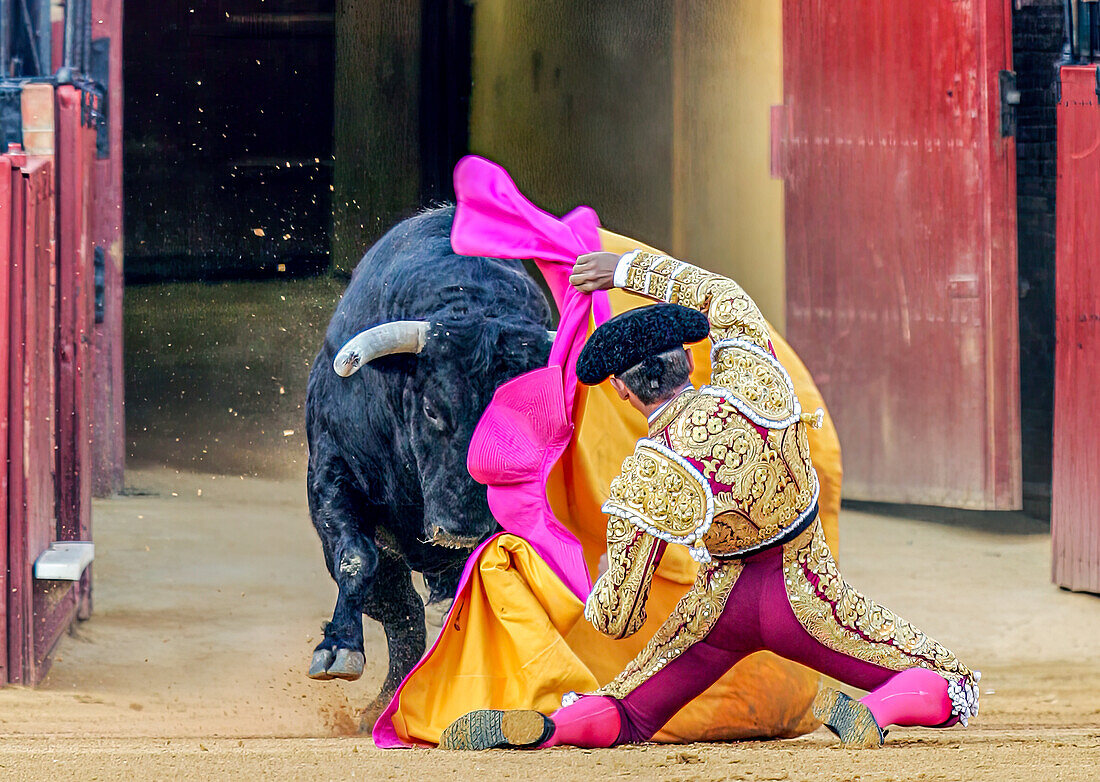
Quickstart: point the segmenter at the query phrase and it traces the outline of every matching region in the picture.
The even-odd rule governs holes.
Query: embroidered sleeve
[[[612,516],[609,520],[607,533],[608,547],[608,569],[597,581],[586,602],[585,617],[601,632],[614,638],[624,638],[637,632],[646,620],[646,607],[653,575],[664,551],[665,543],[644,532],[626,520]]]
[[[722,276],[670,257],[638,250],[625,255],[616,271],[616,283],[623,282],[622,289],[658,300],[682,305],[704,312],[711,323],[711,340],[716,344],[724,340],[735,339],[747,340],[769,352],[770,342],[768,325],[756,304],[736,282]]]

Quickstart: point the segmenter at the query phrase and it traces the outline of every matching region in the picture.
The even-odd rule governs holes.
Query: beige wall
[[[785,277],[783,183],[770,177],[770,107],[782,103],[782,59],[781,4],[776,0],[685,0],[677,5],[677,37],[681,44],[676,46],[677,126],[674,160],[677,189],[673,210],[675,252],[701,265],[735,278],[752,295],[770,321],[782,332],[785,325]]]
[[[579,203],[590,203],[609,227],[738,279],[757,300],[767,316],[782,330],[784,288],[782,185],[769,177],[770,106],[782,102],[781,6],[774,0],[622,0],[614,3],[584,4],[560,0],[479,0],[475,7],[471,149],[505,165],[525,192],[546,209],[561,212]]]
[[[475,4],[471,122],[471,149],[506,166],[524,192],[545,208],[560,212],[583,202],[595,207],[606,225],[655,244],[668,246],[671,222],[671,51],[670,0],[623,0],[613,3],[577,3],[570,0],[480,0]]]

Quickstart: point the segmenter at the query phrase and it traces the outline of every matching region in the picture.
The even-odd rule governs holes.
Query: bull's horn
[[[427,340],[430,323],[426,321],[394,321],[379,325],[358,334],[347,342],[336,355],[333,364],[334,371],[342,377],[348,377],[355,373],[362,365],[382,356],[400,353],[419,353],[423,348]]]

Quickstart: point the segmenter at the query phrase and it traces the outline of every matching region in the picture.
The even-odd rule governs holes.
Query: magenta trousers
[[[874,690],[898,673],[829,649],[816,640],[801,626],[790,606],[784,584],[782,546],[777,546],[746,558],[743,569],[729,596],[723,613],[708,635],[694,644],[622,699],[612,699],[619,711],[621,729],[615,744],[647,741],[682,707],[709,687],[742,658],[757,651],[767,650],[863,690]]]

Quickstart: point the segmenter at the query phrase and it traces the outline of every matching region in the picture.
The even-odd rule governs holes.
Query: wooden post
[[[336,55],[332,256],[334,269],[345,271],[353,269],[366,249],[396,221],[413,213],[420,202],[420,142],[419,111],[420,89],[421,3],[408,0],[380,3],[338,0],[336,10]]]
[[[8,625],[7,596],[11,593],[8,584],[9,493],[8,452],[10,408],[9,404],[10,318],[10,285],[13,273],[11,267],[12,263],[11,242],[13,212],[11,160],[5,155],[0,155],[0,687],[8,682]]]
[[[1061,97],[1057,116],[1056,312],[1055,389],[1051,516],[1054,583],[1069,589],[1100,593],[1100,517],[1096,514],[1100,498],[1100,447],[1097,443],[1094,402],[1100,378],[1100,255],[1100,151],[1095,143],[1100,131],[1097,90],[1097,65],[1061,68]]]
[[[770,154],[772,106],[783,101],[782,6],[770,0],[744,0],[735,4],[716,0],[675,0],[672,57],[672,245],[668,248],[674,255],[736,279],[754,299],[767,318],[782,333],[785,328],[784,185],[771,177]]]
[[[55,482],[54,456],[56,443],[53,421],[55,410],[54,336],[56,325],[54,186],[54,170],[50,159],[12,155],[12,225],[10,294],[9,419],[9,525],[7,542],[8,678],[14,683],[35,684],[45,672],[45,655],[67,623],[64,615],[51,614],[49,627],[40,626],[41,615],[36,609],[32,569],[35,558],[56,541]]]
[[[607,228],[671,252],[673,114],[672,0],[627,0],[615,3],[578,3],[567,0],[480,0],[475,4],[473,74],[470,117],[470,149],[506,167],[524,193],[542,208],[561,214],[581,203],[594,207]]]
[[[53,157],[55,148],[55,130],[54,89],[51,84],[26,84],[21,91],[21,97],[23,148],[26,155]]]
[[[123,489],[124,451],[124,396],[122,322],[123,286],[122,137],[123,88],[122,83],[122,0],[92,0],[92,31],[93,45],[98,39],[108,38],[109,54],[107,113],[109,128],[107,157],[97,157],[93,165],[91,231],[93,246],[100,249],[105,260],[103,271],[102,318],[96,318],[94,334],[92,477],[94,495],[103,497]]]
[[[57,523],[59,540],[89,540],[91,500],[91,403],[94,278],[89,220],[91,175],[95,151],[95,130],[82,124],[82,93],[69,84],[57,89],[57,234],[58,320],[56,357],[58,374],[56,426],[57,436]]]

